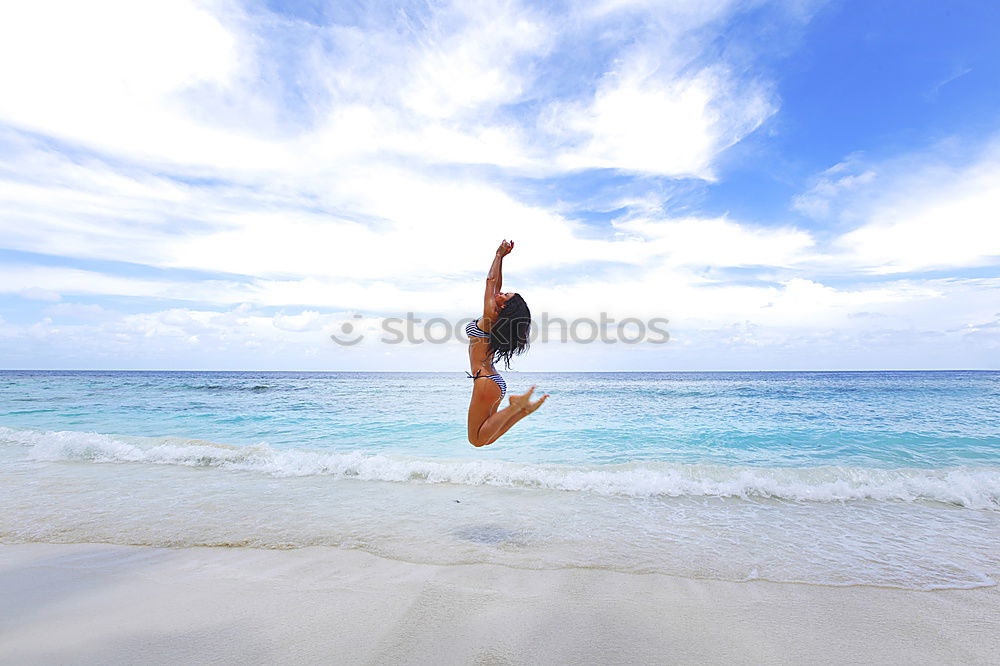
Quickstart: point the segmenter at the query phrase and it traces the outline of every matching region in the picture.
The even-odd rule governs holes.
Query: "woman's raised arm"
[[[497,250],[486,279],[486,283],[484,297],[484,304],[483,317],[488,324],[495,316],[496,312],[496,295],[501,292],[502,284],[502,262],[504,257],[511,252],[515,242],[504,240]]]

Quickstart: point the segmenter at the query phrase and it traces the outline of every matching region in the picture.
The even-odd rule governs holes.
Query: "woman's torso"
[[[493,357],[490,351],[488,337],[476,337],[472,333],[469,336],[469,356],[471,372],[474,376],[478,372],[485,375],[497,374],[493,364]],[[478,332],[483,330],[479,327],[481,320],[476,320],[474,323]]]

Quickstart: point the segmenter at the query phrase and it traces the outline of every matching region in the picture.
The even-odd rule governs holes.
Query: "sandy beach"
[[[925,592],[864,586],[840,587],[760,582],[737,583],[579,569],[525,570],[485,564],[441,566],[393,561],[362,552],[325,548],[286,550],[206,548],[169,549],[88,544],[29,544],[0,546],[0,660],[4,663],[412,663],[416,664],[623,663],[694,663],[993,664],[1000,647],[1000,596],[996,587]]]

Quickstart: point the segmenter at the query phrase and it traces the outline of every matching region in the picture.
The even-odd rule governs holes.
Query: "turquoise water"
[[[1000,560],[1000,372],[678,373],[508,373],[512,393],[536,384],[552,398],[490,448],[474,449],[464,439],[470,382],[459,373],[0,372],[0,501],[10,508],[0,519],[0,540],[282,547],[317,545],[365,549],[385,556],[446,564],[482,561],[529,567],[587,566],[733,580],[761,578],[835,584],[876,584],[906,587],[964,587],[993,584]]]

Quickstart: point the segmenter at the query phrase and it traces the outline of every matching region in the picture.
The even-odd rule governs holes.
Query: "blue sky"
[[[0,368],[80,368],[461,370],[462,344],[380,344],[380,319],[413,312],[424,318],[469,316],[480,306],[483,275],[500,238],[518,241],[506,271],[506,285],[524,294],[537,317],[669,319],[669,344],[539,344],[517,367],[524,370],[1000,368],[1000,42],[1000,7],[990,2],[762,0],[404,3],[174,1],[135,3],[120,1],[7,3],[0,14]],[[366,337],[354,347],[338,346],[328,338],[347,320]]]

